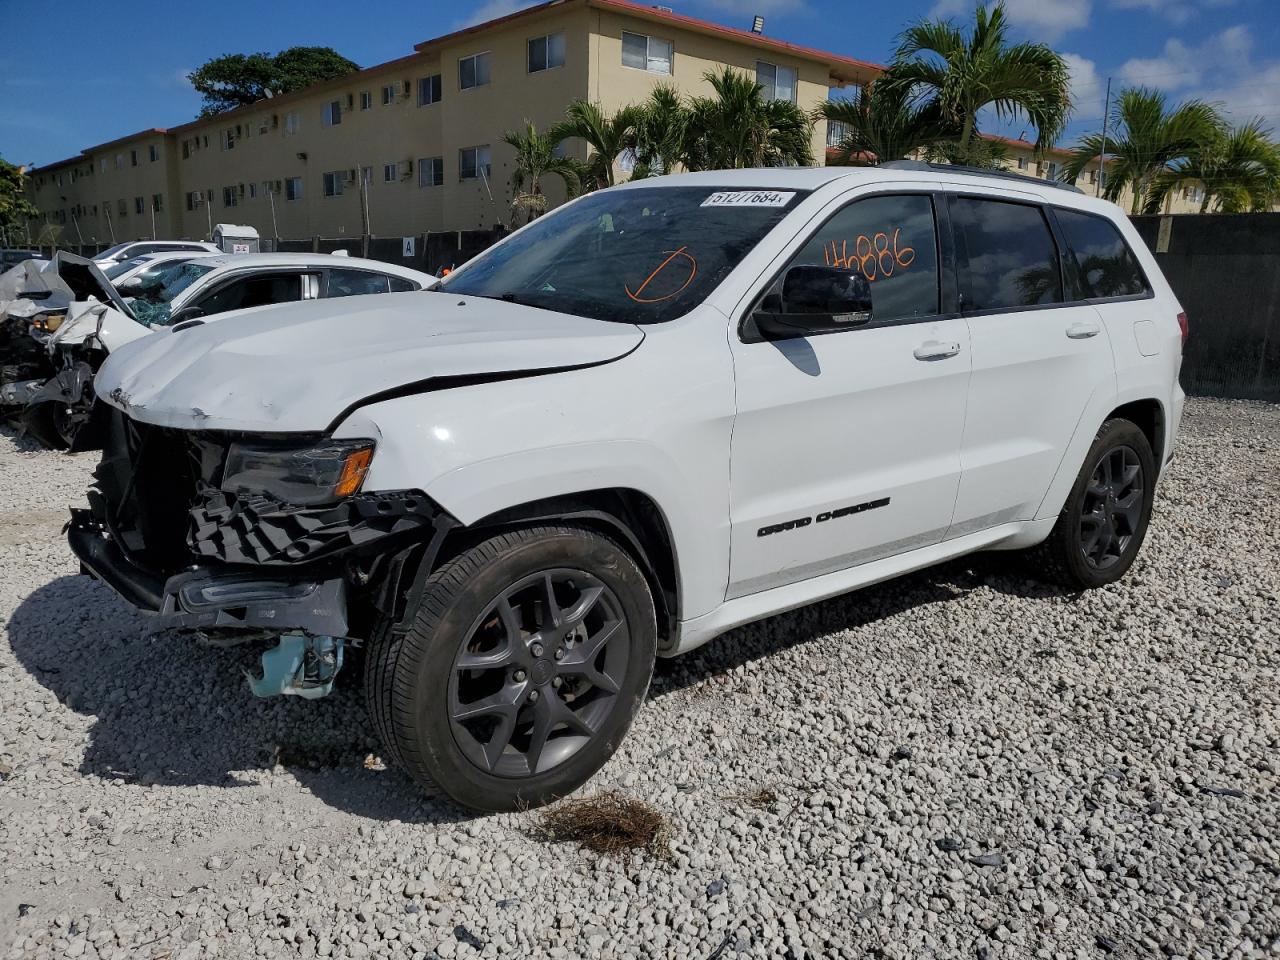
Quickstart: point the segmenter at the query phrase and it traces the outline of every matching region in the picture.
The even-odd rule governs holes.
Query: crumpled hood
[[[372,397],[416,386],[428,391],[439,378],[479,376],[594,365],[616,359],[635,349],[645,336],[636,325],[599,321],[493,300],[443,293],[415,292],[304,302],[251,309],[131,342],[111,354],[96,376],[96,395],[144,423],[188,429],[284,432],[322,432],[347,410]]]

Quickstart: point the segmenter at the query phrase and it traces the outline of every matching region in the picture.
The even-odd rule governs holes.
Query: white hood
[[[417,292],[294,303],[254,309],[128,344],[110,356],[97,374],[96,395],[145,423],[189,429],[284,432],[324,431],[344,412],[370,398],[444,378],[490,375],[592,365],[616,359],[635,349],[645,336],[636,325],[598,321],[499,301],[444,293]]]

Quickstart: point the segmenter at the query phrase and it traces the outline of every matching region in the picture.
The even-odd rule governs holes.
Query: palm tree
[[[796,104],[789,101],[765,99],[761,86],[748,74],[726,66],[721,71],[704,73],[716,96],[695,98],[690,102],[684,164],[690,170],[730,169],[790,165],[812,165],[812,122]]]
[[[844,133],[837,146],[839,153],[837,163],[875,164],[890,160],[903,159],[943,137],[945,130],[936,103],[913,104],[905,88],[876,82],[860,89],[857,96],[850,99],[825,101],[816,112],[816,116],[843,127]]]
[[[1050,148],[1063,130],[1070,113],[1069,74],[1065,59],[1043,43],[1009,44],[1004,2],[999,2],[990,10],[982,3],[976,9],[975,24],[968,37],[950,21],[925,20],[908,27],[902,35],[887,74],[878,82],[904,88],[912,96],[936,104],[942,120],[954,129],[958,156],[967,156],[978,125],[978,112],[991,107],[1000,121],[1025,116],[1037,129],[1036,149]]]
[[[546,211],[547,199],[542,189],[541,180],[547,176],[556,176],[563,182],[568,196],[573,197],[582,186],[577,162],[570,158],[557,155],[555,151],[559,141],[552,136],[538,133],[533,123],[526,121],[526,130],[507,132],[501,139],[516,150],[515,164],[511,177],[511,185],[515,196],[512,202],[512,220],[513,226],[522,210],[529,220]]]
[[[1090,164],[1106,153],[1104,196],[1115,202],[1127,187],[1132,191],[1131,213],[1141,212],[1152,186],[1170,165],[1197,152],[1202,144],[1208,144],[1221,136],[1224,124],[1213,106],[1200,100],[1187,101],[1170,111],[1164,94],[1145,88],[1127,88],[1120,93],[1109,120],[1106,139],[1100,131],[1083,137],[1065,163],[1059,179],[1073,183]]]
[[[1269,210],[1280,198],[1280,149],[1270,136],[1271,132],[1259,118],[1244,125],[1230,130],[1219,130],[1213,136],[1196,144],[1189,155],[1174,162],[1154,178],[1147,194],[1144,212],[1157,214],[1172,190],[1187,182],[1198,182],[1203,188],[1200,213],[1207,212],[1211,206],[1224,213],[1261,212]]]
[[[689,124],[689,112],[678,90],[671,85],[659,84],[652,92],[649,99],[637,108],[630,145],[637,161],[631,179],[641,179],[650,176],[671,172],[685,160]]]
[[[615,184],[614,166],[633,140],[638,111],[635,106],[626,106],[611,116],[605,114],[599,105],[583,100],[574,100],[567,109],[565,119],[553,126],[549,132],[550,137],[557,142],[571,137],[585,140],[590,150],[583,178],[583,184],[587,191],[610,186]]]

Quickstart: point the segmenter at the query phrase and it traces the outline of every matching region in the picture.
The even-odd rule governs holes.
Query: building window
[[[300,129],[300,115],[296,112],[289,112],[285,114],[284,134],[289,135],[296,134]]]
[[[383,170],[383,177],[384,183],[392,183],[397,182],[399,178],[398,163],[384,163]]]
[[[762,61],[756,61],[756,81],[763,89],[763,95],[767,100],[796,101],[797,71],[793,68],[785,67]]]
[[[424,106],[439,102],[442,98],[442,79],[440,73],[428,77],[420,78],[418,82],[418,106]]]
[[[130,166],[138,166],[138,153],[136,149],[130,150]]]
[[[145,209],[145,204],[144,197],[140,196],[135,197],[134,205],[135,213],[141,215]]]
[[[128,214],[127,201],[122,198],[118,200],[117,207],[118,215],[125,218]]]
[[[303,195],[303,185],[301,177],[290,177],[285,180],[285,197],[286,201],[292,201],[301,199]]]
[[[201,204],[202,200],[201,194],[197,191],[193,191],[186,194],[186,207],[187,211],[192,211]]]
[[[1017,157],[1017,170],[1026,170],[1028,167],[1028,161],[1026,157]]]
[[[362,91],[360,94],[360,107],[361,111],[370,109],[373,103],[371,91]]]
[[[381,102],[384,106],[394,103],[396,95],[396,89],[394,84],[388,84],[381,87]]]
[[[1056,162],[1048,162],[1046,166],[1047,179],[1056,179],[1059,171],[1059,164]]]
[[[153,194],[151,197],[151,202],[152,210],[157,213],[163,212],[163,194]]]
[[[527,56],[528,72],[533,73],[556,67],[563,66],[565,61],[565,40],[563,32],[530,39],[527,43]]]
[[[229,128],[222,132],[220,139],[220,143],[221,149],[225,151],[234,149],[236,142],[235,129]]]
[[[341,101],[335,100],[326,104],[324,108],[323,120],[323,124],[327,126],[333,125],[337,125],[341,123]]]
[[[438,156],[433,158],[423,158],[419,160],[419,187],[438,186],[443,185],[443,158]]]
[[[185,160],[190,158],[190,140],[184,139],[182,143],[182,158]]]
[[[157,146],[153,144],[149,146],[149,158],[151,162],[157,162],[159,159],[159,151]]]
[[[458,63],[459,71],[459,87],[464,90],[486,85],[490,82],[490,55],[486,52],[459,59]]]
[[[342,171],[332,171],[323,174],[323,192],[325,197],[334,197],[343,195],[345,173]]]
[[[223,207],[234,207],[238,205],[238,193],[235,187],[231,186],[223,187]]]
[[[108,162],[106,157],[100,158],[100,169],[103,173],[107,172],[108,166]]]
[[[249,195],[249,199],[256,199],[257,195],[257,183],[250,183],[248,187]]]
[[[671,42],[648,36],[623,31],[622,36],[622,64],[628,67],[668,75],[672,74],[672,56],[673,50]]]
[[[490,158],[490,149],[488,145],[460,149],[459,162],[459,180],[471,180],[490,177],[491,173]]]
[[[116,165],[115,163],[117,169],[122,169],[124,165],[124,154],[121,153],[116,155]]]

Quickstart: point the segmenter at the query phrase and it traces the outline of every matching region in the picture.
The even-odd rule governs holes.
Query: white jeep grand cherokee
[[[113,423],[87,510],[75,510],[68,538],[85,568],[157,620],[218,643],[253,642],[266,647],[254,692],[322,696],[353,649],[361,645],[368,709],[389,754],[423,785],[434,781],[463,805],[492,811],[542,803],[576,789],[610,758],[644,698],[656,657],[683,653],[740,624],[981,549],[1030,550],[1047,574],[1072,589],[1102,586],[1124,575],[1140,548],[1183,407],[1178,375],[1186,320],[1153,259],[1116,206],[1043,181],[905,163],[872,168],[744,170],[656,178],[586,195],[518,231],[425,292],[285,305],[130,344],[112,355],[97,379]]]

